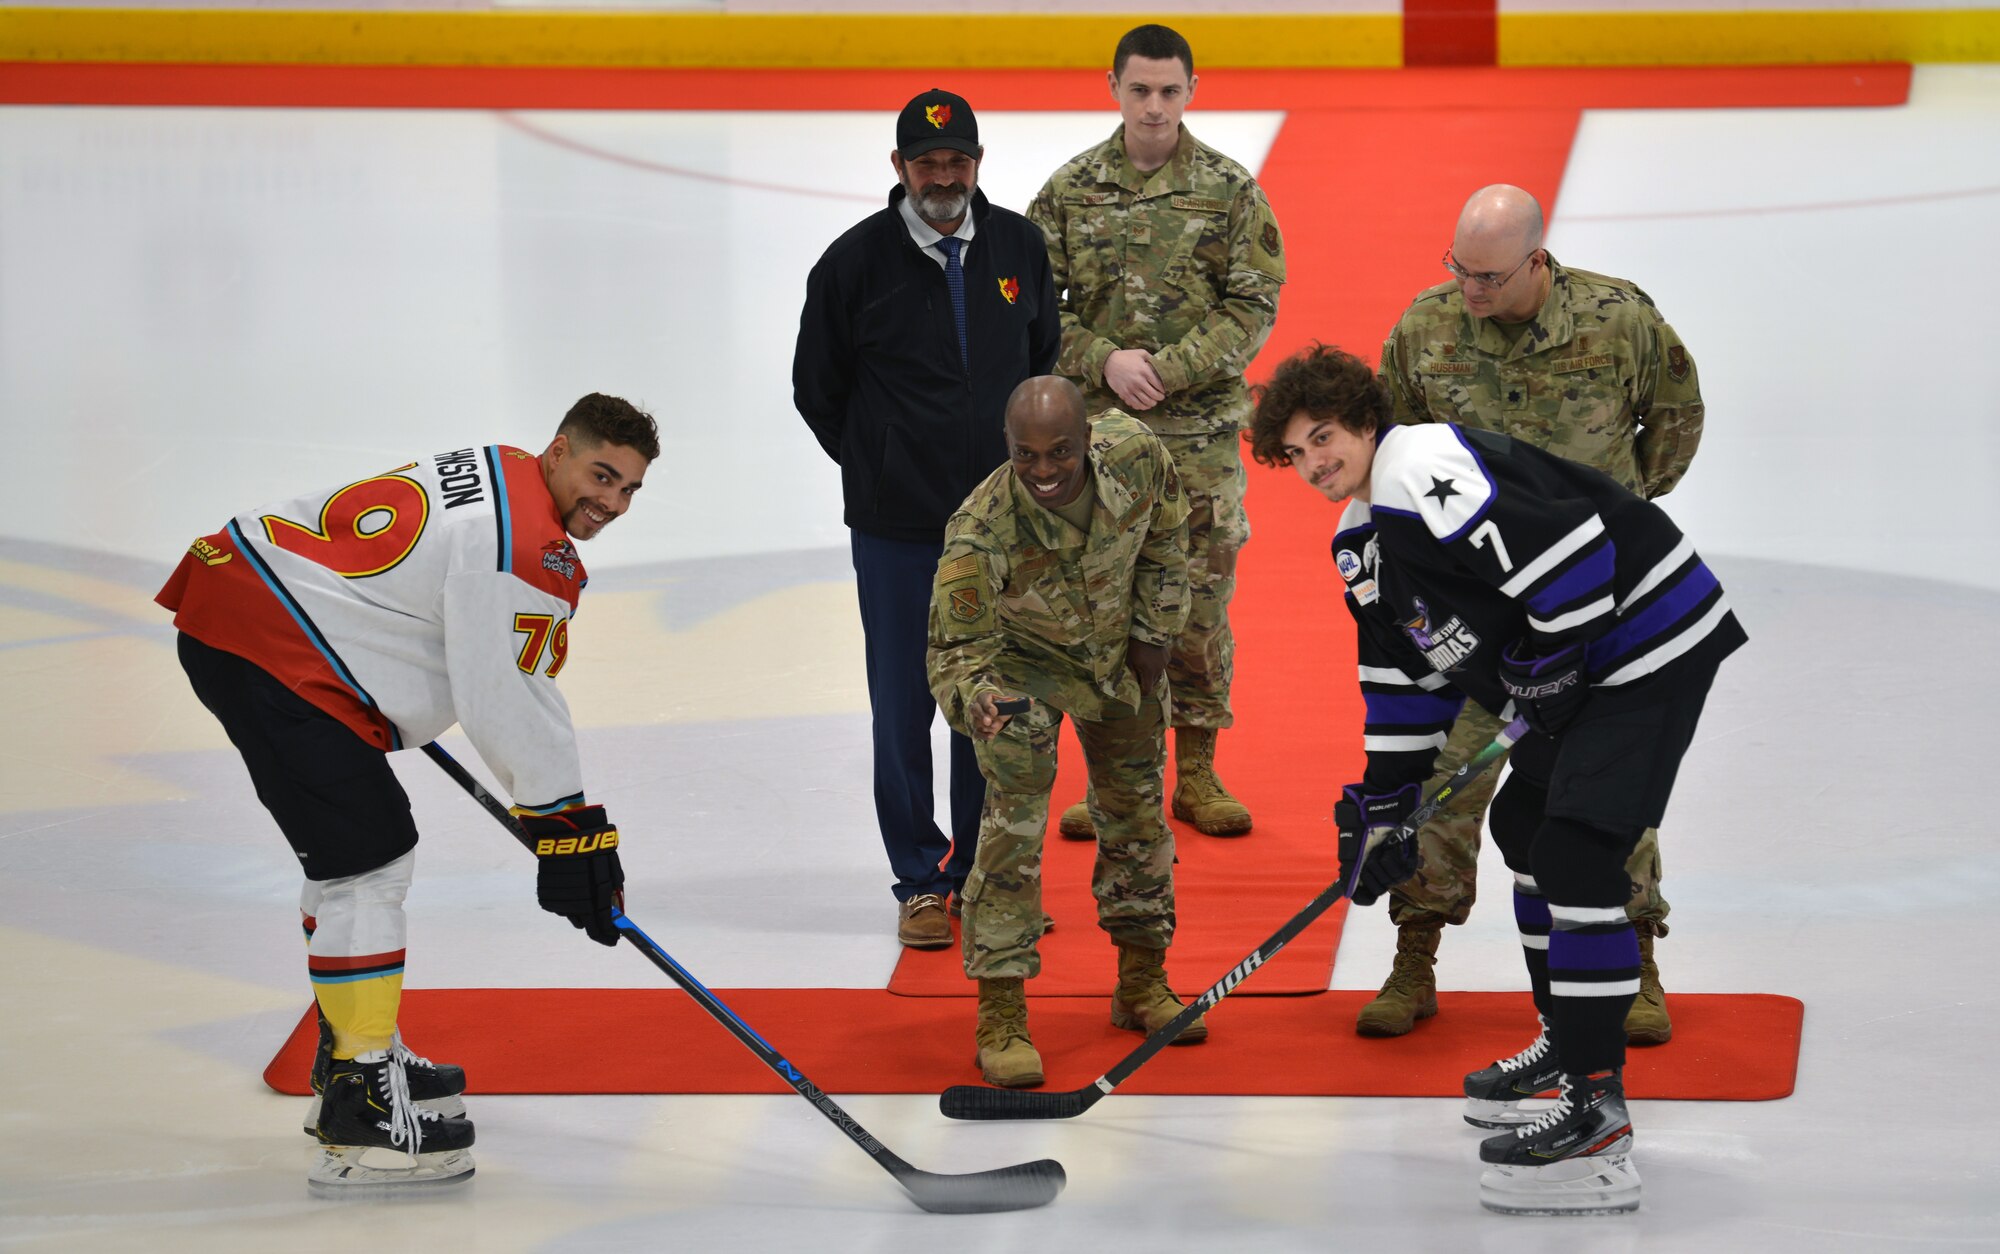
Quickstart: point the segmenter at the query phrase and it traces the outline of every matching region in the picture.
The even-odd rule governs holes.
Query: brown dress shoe
[[[921,949],[942,948],[953,943],[950,919],[943,898],[936,894],[918,894],[901,903],[899,911],[898,940],[907,947]]]

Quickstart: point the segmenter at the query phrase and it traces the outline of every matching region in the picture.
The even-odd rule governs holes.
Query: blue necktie
[[[960,251],[964,241],[954,236],[947,236],[937,241],[937,246],[946,256],[945,271],[961,355],[961,364],[969,369],[969,359],[966,328],[965,278],[960,259]]]

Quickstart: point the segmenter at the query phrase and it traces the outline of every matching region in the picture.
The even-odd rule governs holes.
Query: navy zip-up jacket
[[[824,450],[841,466],[846,526],[884,538],[942,543],[945,523],[975,485],[1006,459],[1002,420],[1006,399],[1023,379],[1053,371],[1061,341],[1056,296],[1042,232],[1022,215],[991,205],[976,188],[970,210],[977,225],[965,263],[968,364],[962,363],[944,268],[915,244],[898,207],[905,190],[898,184],[884,209],[862,220],[831,244],[808,277],[793,370],[795,405]]]

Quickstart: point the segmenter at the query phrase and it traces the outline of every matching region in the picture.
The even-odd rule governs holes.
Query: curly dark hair
[[[593,392],[573,404],[559,426],[558,434],[569,436],[571,442],[590,449],[607,443],[633,448],[650,462],[659,458],[660,447],[655,419],[624,399]]]
[[[1267,466],[1282,467],[1292,464],[1284,452],[1284,433],[1293,416],[1302,410],[1317,420],[1334,420],[1351,432],[1366,435],[1392,424],[1392,407],[1387,387],[1365,361],[1334,346],[1314,342],[1280,364],[1268,382],[1254,388],[1256,407],[1247,436],[1254,459]]]

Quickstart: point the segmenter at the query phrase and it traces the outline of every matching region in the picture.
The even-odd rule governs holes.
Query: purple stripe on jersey
[[[1450,723],[1456,719],[1464,703],[1463,695],[1401,695],[1364,691],[1365,720],[1368,725]]]
[[[1528,606],[1539,616],[1550,619],[1561,606],[1584,599],[1594,593],[1608,590],[1615,575],[1615,546],[1606,538],[1587,556],[1528,599]]]
[[[1641,961],[1634,930],[1629,925],[1611,933],[1580,933],[1556,929],[1551,932],[1548,960],[1550,969],[1572,971],[1619,970],[1637,967]]]
[[[1490,511],[1498,496],[1497,484],[1479,451],[1468,441],[1462,429],[1457,424],[1445,424],[1473,460],[1485,482],[1486,488],[1486,499],[1462,527],[1449,536],[1443,537],[1441,542],[1449,544],[1462,538],[1482,521]]]
[[[1544,932],[1552,928],[1551,915],[1546,898],[1538,894],[1525,894],[1517,888],[1514,893],[1514,910],[1518,927],[1523,931]]]
[[[1718,581],[1705,564],[1697,562],[1696,566],[1653,604],[1589,644],[1586,650],[1588,669],[1600,675],[1613,669],[1615,663],[1673,629],[1698,609],[1701,603],[1719,587]]]

